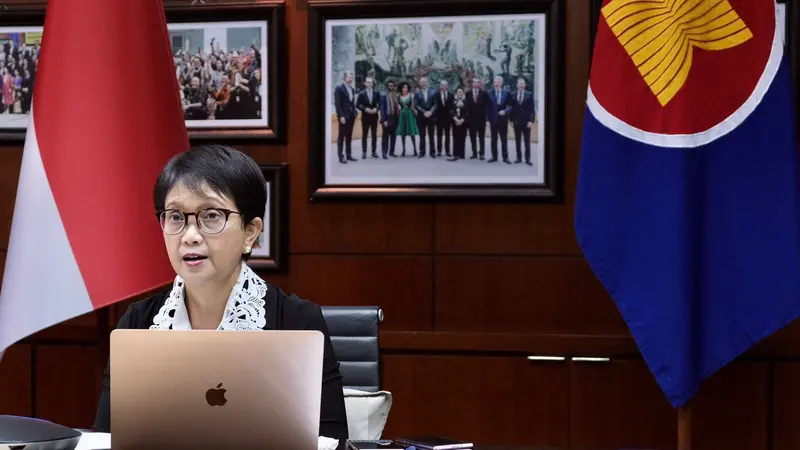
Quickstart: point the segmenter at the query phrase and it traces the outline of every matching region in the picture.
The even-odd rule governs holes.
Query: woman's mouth
[[[202,263],[208,256],[197,254],[188,254],[183,256],[183,260],[187,265],[192,266],[196,266]]]

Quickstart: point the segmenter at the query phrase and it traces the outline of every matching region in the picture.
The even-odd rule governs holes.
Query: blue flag
[[[589,84],[576,198],[575,227],[578,241],[590,266],[617,305],[647,365],[672,405],[678,407],[693,397],[702,381],[764,338],[800,316],[800,204],[794,106],[790,73],[774,0],[604,0],[599,20]]]

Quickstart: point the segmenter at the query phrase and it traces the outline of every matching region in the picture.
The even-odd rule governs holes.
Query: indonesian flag
[[[40,57],[35,80],[33,106],[27,132],[0,297],[0,352],[23,338],[58,323],[166,285],[175,277],[167,258],[152,202],[153,187],[159,172],[171,156],[189,147],[161,0],[49,0]]]

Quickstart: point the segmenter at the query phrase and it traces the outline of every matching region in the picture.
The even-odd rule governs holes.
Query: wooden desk
[[[648,449],[642,448],[638,449],[625,447],[627,448],[593,447],[563,447],[541,446],[493,446],[479,445],[474,447],[474,450],[656,450],[654,449]]]

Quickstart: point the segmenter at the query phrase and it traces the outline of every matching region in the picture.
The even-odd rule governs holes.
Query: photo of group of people
[[[326,107],[326,184],[360,184],[539,183],[543,182],[544,142],[544,120],[539,112],[544,105],[544,14],[520,14],[508,16],[490,16],[349,20],[330,20],[326,25],[327,102]]]
[[[194,128],[223,127],[250,128],[267,126],[267,114],[266,81],[263,73],[267,56],[266,45],[266,22],[217,22],[212,23],[188,23],[168,25],[177,77],[180,88],[181,100],[187,127]]]
[[[267,56],[267,24],[263,21],[238,21],[230,22],[168,24],[176,76],[180,90],[181,101],[187,128],[253,128],[266,127],[268,123],[267,77],[263,74]],[[0,129],[26,129],[29,121],[44,27],[0,27]]]
[[[42,33],[40,28],[18,28],[0,28],[0,78],[1,82],[0,99],[0,129],[27,128],[31,109],[34,83],[39,59]]]

